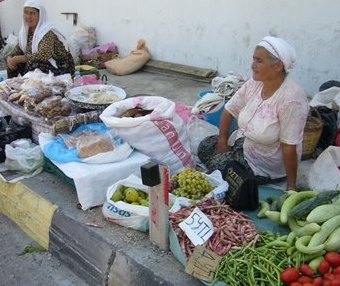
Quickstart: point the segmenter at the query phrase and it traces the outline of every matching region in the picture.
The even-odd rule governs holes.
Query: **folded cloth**
[[[223,106],[225,102],[224,98],[219,95],[216,93],[207,93],[200,99],[196,102],[191,111],[192,114],[200,114],[213,113],[219,110]]]
[[[231,72],[225,77],[216,77],[212,79],[212,83],[213,91],[226,99],[230,99],[233,94],[242,86],[245,81],[245,80],[241,75]]]

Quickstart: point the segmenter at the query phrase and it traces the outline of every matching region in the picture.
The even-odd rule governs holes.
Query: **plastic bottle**
[[[73,87],[75,87],[82,86],[83,84],[83,79],[80,73],[80,71],[76,71],[74,75],[73,82]]]

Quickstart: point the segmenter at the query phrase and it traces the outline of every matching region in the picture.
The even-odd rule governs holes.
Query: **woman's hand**
[[[11,70],[15,70],[17,69],[17,65],[15,59],[15,57],[8,56],[7,59],[7,67]]]
[[[228,141],[222,138],[219,138],[217,144],[217,152],[220,153],[225,153],[229,151],[230,151],[230,147],[227,142]]]
[[[27,60],[26,56],[22,55],[17,55],[19,56],[12,56],[7,57],[7,65],[10,70],[16,70],[18,67],[18,65],[23,64],[27,62]]]

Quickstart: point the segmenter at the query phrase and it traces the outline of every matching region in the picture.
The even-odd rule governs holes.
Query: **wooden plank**
[[[207,82],[211,82],[211,79],[216,76],[217,72],[216,70],[196,67],[163,61],[155,60],[150,60],[143,68],[144,71],[152,72],[156,72],[164,74],[180,75],[186,77]]]

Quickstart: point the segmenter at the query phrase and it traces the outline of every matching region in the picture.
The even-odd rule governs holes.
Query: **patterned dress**
[[[73,58],[70,52],[66,49],[64,45],[52,31],[48,31],[42,39],[39,44],[38,53],[32,53],[32,45],[33,33],[31,32],[28,33],[27,45],[27,50],[25,54],[20,48],[18,44],[11,54],[11,56],[24,55],[27,57],[27,63],[25,64],[19,65],[17,70],[7,70],[9,78],[16,77],[20,74],[23,75],[29,71],[33,71],[38,68],[43,72],[46,73],[52,72],[55,76],[63,74],[69,73],[73,75],[75,70],[75,66]]]
[[[225,105],[225,109],[238,120],[238,129],[231,134],[228,141],[229,146],[233,146],[231,152],[224,153],[220,154],[216,152],[217,136],[204,139],[200,144],[198,150],[198,157],[205,164],[210,172],[216,169],[223,170],[225,165],[228,160],[236,160],[254,173],[259,183],[264,183],[273,182],[285,178],[286,174],[281,146],[281,143],[297,146],[298,159],[301,157],[302,149],[303,132],[309,108],[308,101],[304,91],[291,79],[287,77],[279,89],[269,98],[265,100],[261,99],[262,82],[250,80],[245,83]]]

